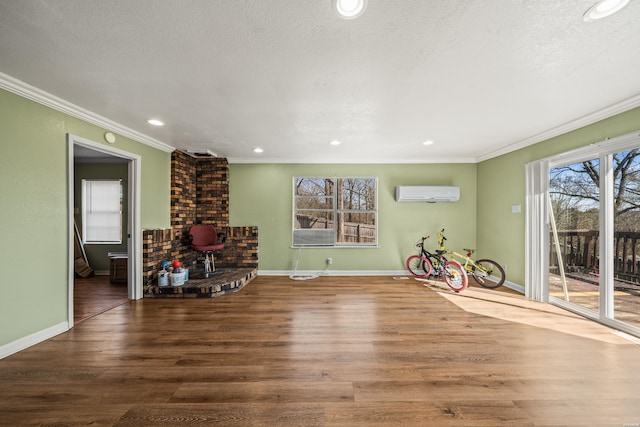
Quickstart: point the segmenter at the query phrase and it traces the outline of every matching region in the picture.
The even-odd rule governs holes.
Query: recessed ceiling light
[[[148,123],[154,126],[163,126],[164,124],[161,120],[155,119],[151,119],[147,120]]]
[[[583,20],[586,22],[592,22],[604,18],[613,14],[620,10],[628,4],[629,0],[600,0],[586,11],[583,16]]]
[[[329,143],[332,145],[336,146],[341,144],[341,141],[337,140],[333,140]]]
[[[334,9],[342,19],[354,19],[362,15],[365,9],[367,4],[367,0],[332,0]]]
[[[427,140],[422,143],[422,144],[426,146],[431,145],[435,144],[434,143],[434,141],[432,140]]]
[[[262,153],[264,150],[261,148],[257,147],[256,149],[255,147],[253,151],[256,153]]]

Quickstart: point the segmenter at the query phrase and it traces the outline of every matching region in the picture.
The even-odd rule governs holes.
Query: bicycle
[[[500,287],[505,282],[505,273],[503,268],[495,261],[488,259],[473,260],[471,256],[476,250],[464,248],[466,255],[454,251],[444,246],[446,239],[444,235],[444,229],[442,229],[438,236],[439,251],[453,256],[461,260],[460,264],[463,266],[465,272],[473,277],[474,281],[483,287],[492,289]]]
[[[431,236],[426,236],[416,243],[418,250],[418,255],[413,255],[408,257],[405,263],[407,270],[414,276],[420,278],[426,278],[430,276],[443,279],[448,286],[455,292],[460,292],[467,288],[468,283],[468,279],[464,269],[461,264],[453,260],[449,260],[444,256],[444,252],[437,250],[435,254],[428,251],[425,247],[424,242]]]

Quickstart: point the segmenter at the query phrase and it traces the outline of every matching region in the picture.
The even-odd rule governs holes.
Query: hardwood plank
[[[119,427],[160,426],[175,426],[186,427],[190,426],[217,425],[235,427],[245,426],[258,427],[279,427],[322,426],[326,425],[324,418],[324,407],[320,404],[264,404],[246,403],[244,404],[215,404],[201,405],[169,404],[160,406],[146,405],[135,406],[119,419],[115,426]]]
[[[170,403],[200,403],[213,402],[218,403],[239,402],[281,402],[285,403],[296,402],[331,402],[354,401],[354,395],[352,382],[324,381],[284,381],[265,380],[258,382],[194,383],[184,383],[172,396],[169,400]]]
[[[128,292],[126,283],[111,283],[108,276],[94,276],[86,278],[76,278],[74,281],[74,322],[77,323],[104,312],[127,302],[128,300]]]
[[[640,346],[612,334],[608,328],[545,306],[534,307],[519,294],[475,288],[459,295],[410,280],[395,280],[389,277],[325,277],[303,282],[281,277],[258,277],[239,292],[212,299],[147,299],[132,301],[78,323],[74,329],[0,361],[0,425],[137,425],[180,426],[203,425],[256,426],[443,426],[454,425],[477,426],[615,426],[640,422]]]

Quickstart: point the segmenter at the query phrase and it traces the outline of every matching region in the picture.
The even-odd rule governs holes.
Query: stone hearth
[[[144,297],[162,297],[185,298],[191,297],[208,298],[212,298],[239,291],[257,275],[257,268],[224,268],[212,273],[208,279],[203,277],[202,273],[191,273],[188,281],[180,286],[157,286],[157,283],[145,286],[144,293]]]

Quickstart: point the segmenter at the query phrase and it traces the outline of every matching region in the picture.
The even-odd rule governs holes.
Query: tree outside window
[[[377,179],[370,177],[359,178],[325,177],[295,177],[294,182],[294,219],[293,224],[294,246],[338,246],[343,245],[350,246],[373,245],[377,244]]]

